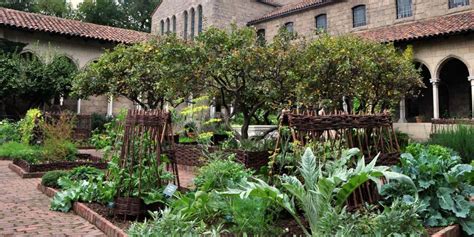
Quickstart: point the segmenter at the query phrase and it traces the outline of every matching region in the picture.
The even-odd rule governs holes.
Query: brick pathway
[[[8,169],[8,164],[12,161],[0,161],[0,236],[101,236],[105,236],[100,230],[82,218],[72,213],[64,213],[49,211],[50,199],[36,189],[37,185],[41,179],[22,179],[17,175]]]

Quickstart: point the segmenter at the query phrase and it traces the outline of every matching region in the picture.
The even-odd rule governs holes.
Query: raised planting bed
[[[452,226],[433,228],[429,228],[427,229],[429,236],[434,237],[460,237],[461,235],[461,230],[459,225],[452,225]]]
[[[107,169],[107,163],[102,161],[100,158],[93,156],[89,154],[78,154],[76,161],[66,161],[56,162],[37,164],[31,164],[24,160],[13,160],[13,164],[9,164],[9,168],[23,178],[38,178],[43,176],[45,172],[56,170],[68,170],[73,169],[80,166],[89,166],[94,167],[100,169]]]
[[[110,217],[108,208],[101,204],[95,203],[88,203],[74,202],[73,207],[73,211],[78,215],[85,219],[105,233],[108,237],[124,237],[128,235],[123,231],[131,225],[132,221],[119,218]],[[38,190],[42,192],[49,197],[54,197],[58,190],[45,186],[40,183],[37,187]]]
[[[198,167],[205,165],[205,161],[203,158],[203,152],[202,148],[198,145],[180,145],[176,145],[175,156],[177,165],[180,165]],[[254,151],[232,150],[226,150],[223,152],[230,153],[235,153],[237,161],[241,162],[246,168],[259,169],[264,166],[268,164],[270,153],[269,151]],[[217,147],[209,147],[209,152],[215,152],[219,150]]]

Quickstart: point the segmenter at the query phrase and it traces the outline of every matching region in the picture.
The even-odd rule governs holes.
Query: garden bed
[[[94,167],[100,169],[107,169],[107,163],[100,160],[100,158],[87,154],[79,154],[76,161],[67,161],[55,162],[39,164],[31,164],[24,160],[13,160],[13,164],[9,164],[9,168],[23,178],[38,178],[43,176],[45,172],[56,170],[68,170],[73,169],[80,166],[89,166]]]
[[[73,209],[75,213],[85,219],[105,233],[108,237],[118,237],[127,236],[124,230],[130,227],[131,221],[125,220],[119,218],[109,217],[107,208],[103,205],[96,203],[87,203],[75,202],[73,205]],[[49,197],[54,197],[58,190],[38,184],[37,189]]]

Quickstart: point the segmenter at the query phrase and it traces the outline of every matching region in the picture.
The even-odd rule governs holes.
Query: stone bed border
[[[88,207],[84,203],[78,202],[73,202],[73,210],[75,213],[89,222],[105,233],[109,237],[127,237],[128,235],[121,229]],[[40,183],[37,185],[37,189],[46,195],[51,198],[58,192],[58,190],[45,186]]]
[[[12,163],[9,163],[8,168],[24,179],[33,178],[40,178],[47,172],[28,172],[24,170],[19,166]]]

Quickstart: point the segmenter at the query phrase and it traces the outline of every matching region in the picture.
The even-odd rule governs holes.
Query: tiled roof
[[[358,33],[357,34],[365,38],[381,42],[392,42],[407,41],[432,37],[474,31],[474,11],[471,11],[458,14],[438,17],[404,24],[396,25],[373,29]]]
[[[288,4],[278,8],[273,11],[270,12],[257,19],[251,21],[247,24],[251,25],[264,21],[279,17],[308,9],[313,7],[317,7],[324,4],[334,2],[331,0],[298,0],[300,1],[294,0],[297,2],[289,4]]]
[[[151,37],[151,34],[137,31],[113,27],[100,25],[55,17],[32,13],[25,12],[4,8],[0,8],[0,26],[5,26],[17,28],[25,30],[60,34],[68,36],[85,38],[120,43],[134,43],[146,40]]]
[[[278,3],[274,0],[257,0],[257,2],[259,2],[273,6],[278,7],[279,7],[282,5]]]

